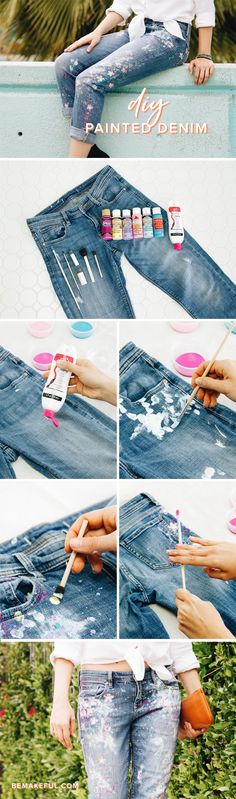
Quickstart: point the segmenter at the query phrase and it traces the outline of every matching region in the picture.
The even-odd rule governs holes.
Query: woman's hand
[[[178,739],[182,741],[186,739],[187,738],[193,740],[202,735],[205,731],[205,729],[197,730],[193,729],[190,723],[188,722],[184,722],[183,727],[181,723],[180,724],[178,734]]]
[[[116,505],[92,511],[81,516],[76,520],[68,532],[65,541],[65,551],[69,553],[74,550],[77,554],[73,564],[72,571],[78,574],[83,570],[87,558],[94,573],[98,573],[102,570],[103,566],[101,555],[104,551],[116,553],[117,542],[116,519]],[[78,535],[84,518],[88,520],[89,524],[88,530],[82,540],[78,542]]]
[[[235,640],[233,636],[226,627],[220,615],[212,603],[200,599],[195,595],[184,589],[178,589],[176,592],[176,603],[178,611],[177,615],[179,628],[188,638],[195,639],[206,639],[210,638],[217,639],[231,639]]]
[[[65,48],[64,52],[72,52],[76,49],[80,47],[84,46],[88,44],[87,51],[88,53],[92,51],[96,45],[100,42],[102,35],[99,31],[95,29],[95,30],[91,32],[91,33],[84,36],[74,42],[66,48]]]
[[[192,374],[192,387],[200,386],[197,395],[197,399],[203,402],[204,407],[215,407],[218,398],[221,393],[236,402],[236,361],[230,360],[218,361],[216,360],[212,366],[209,373],[206,377],[202,377],[203,373],[208,365],[208,361],[203,362],[196,371]]]
[[[71,737],[76,737],[76,725],[75,714],[73,709],[68,701],[58,702],[53,704],[53,706],[50,721],[50,734],[58,740],[66,749],[70,750],[73,748],[72,744]]]
[[[197,547],[183,544],[177,544],[175,550],[167,550],[170,562],[176,564],[195,566],[202,567],[203,571],[207,573],[209,577],[224,580],[236,579],[236,543],[226,542],[216,542],[208,540],[200,539],[190,536],[189,540],[198,545]]]
[[[84,359],[78,359],[74,365],[65,360],[61,360],[57,361],[57,366],[64,371],[71,372],[71,376],[68,388],[68,394],[79,394],[88,398],[98,400],[109,402],[111,404],[116,405],[117,398],[116,395],[116,382],[95,366],[90,360]]]
[[[213,61],[206,58],[195,58],[190,61],[188,68],[190,75],[194,74],[194,81],[195,85],[202,85],[206,83],[212,75],[214,70],[214,65]]]

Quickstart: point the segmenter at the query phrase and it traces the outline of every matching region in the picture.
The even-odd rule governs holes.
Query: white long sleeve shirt
[[[117,13],[124,19],[119,25],[123,25],[132,13],[136,15],[128,27],[130,40],[143,35],[145,31],[144,19],[148,18],[156,21],[163,22],[165,28],[172,34],[183,38],[179,27],[177,21],[191,24],[194,18],[197,27],[214,27],[215,23],[215,9],[214,0],[132,0],[114,0],[113,4],[106,10],[107,15],[111,10]]]
[[[61,658],[68,660],[75,666],[87,664],[100,665],[114,663],[125,660],[127,661],[137,680],[142,680],[144,676],[146,663],[154,670],[161,679],[172,680],[172,673],[167,669],[170,665],[175,674],[199,668],[199,663],[193,651],[192,644],[188,641],[177,641],[131,640],[111,640],[93,641],[63,640],[59,639],[55,643],[50,659],[54,666],[56,659]]]

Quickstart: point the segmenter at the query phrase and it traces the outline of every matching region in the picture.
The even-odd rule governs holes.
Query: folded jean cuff
[[[70,136],[73,138],[87,143],[94,144],[96,140],[96,134],[92,133],[86,133],[83,129],[79,129],[73,126],[71,126],[70,131]]]

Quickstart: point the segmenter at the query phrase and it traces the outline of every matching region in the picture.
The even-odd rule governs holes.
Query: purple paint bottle
[[[102,212],[102,239],[105,240],[111,240],[112,238],[112,219],[110,209],[103,209]]]
[[[130,240],[134,238],[133,233],[133,228],[131,216],[131,211],[128,209],[124,209],[122,212],[122,224],[123,236],[123,240]]]

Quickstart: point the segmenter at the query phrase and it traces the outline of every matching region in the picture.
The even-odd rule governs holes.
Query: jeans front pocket
[[[17,385],[28,376],[27,370],[23,370],[21,366],[15,361],[11,358],[4,358],[0,363],[0,397],[7,391],[12,388],[17,388]]]
[[[40,232],[45,243],[48,244],[59,243],[65,239],[68,233],[69,223],[64,221],[58,221],[58,223],[53,223],[44,227],[40,227]]]

